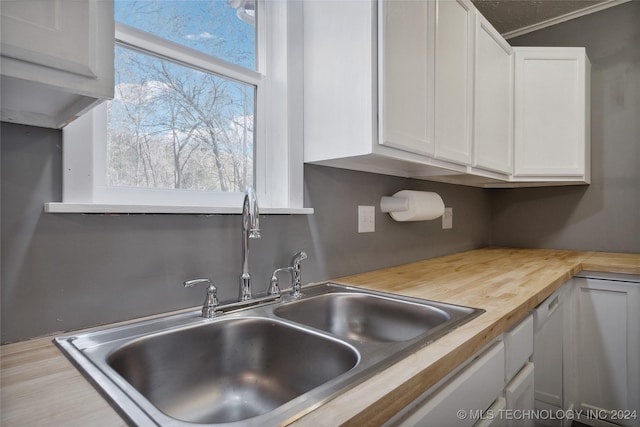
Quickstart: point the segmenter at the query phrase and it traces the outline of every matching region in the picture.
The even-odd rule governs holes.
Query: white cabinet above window
[[[108,0],[31,0],[27,1],[4,1],[0,3],[1,25],[0,49],[1,59],[2,121],[52,128],[61,128],[101,101],[112,98],[114,89],[113,70],[113,54],[114,32],[113,2]]]

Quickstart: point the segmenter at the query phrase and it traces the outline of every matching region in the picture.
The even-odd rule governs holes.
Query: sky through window
[[[116,75],[115,97],[108,107],[107,184],[114,187],[159,188],[231,192],[243,191],[247,185],[254,185],[254,120],[256,100],[256,87],[121,46],[116,46]],[[137,0],[116,0],[115,17],[117,21],[182,45],[250,69],[255,69],[256,58],[255,26],[240,19],[236,10],[225,0]]]

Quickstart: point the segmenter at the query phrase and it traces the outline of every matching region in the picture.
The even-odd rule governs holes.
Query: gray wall
[[[570,187],[497,190],[491,193],[492,219],[492,244],[515,247],[538,247],[640,253],[640,1],[633,1],[609,9],[509,40],[513,46],[585,46],[592,65],[592,183],[587,187]]]
[[[640,252],[640,24],[640,2],[635,1],[511,40],[516,45],[586,46],[592,65],[592,184],[588,186],[488,191],[314,166],[305,166],[305,205],[315,208],[315,215],[267,216],[261,218],[263,239],[253,242],[251,265],[257,291],[265,290],[272,267],[288,264],[291,254],[304,248],[310,255],[304,266],[304,282],[317,281],[488,245],[630,252]],[[57,131],[2,123],[1,136],[1,320],[2,342],[10,342],[53,332],[81,328],[200,304],[203,290],[182,290],[182,280],[208,275],[220,286],[222,300],[236,297],[240,257],[240,220],[238,216],[172,215],[92,215],[43,213],[43,203],[61,199],[61,134]],[[439,221],[399,224],[377,211],[376,234],[357,234],[357,204],[377,205],[380,197],[407,188],[440,192],[447,206],[454,207],[454,230],[441,230]]]
[[[204,289],[182,289],[182,282],[189,278],[210,277],[218,284],[222,300],[236,299],[241,260],[240,217],[236,215],[113,215],[51,214],[43,213],[44,202],[61,200],[61,131],[2,123],[1,130],[1,245],[1,300],[2,342],[11,342],[52,332],[76,329],[201,304],[204,294]],[[271,215],[261,217],[262,239],[251,241],[251,266],[255,292],[265,292],[272,269],[289,263],[292,254],[303,249],[310,255],[303,268],[303,282],[317,281],[489,245],[490,208],[485,190],[390,177],[316,166],[305,166],[305,204],[315,209],[315,215]],[[357,205],[378,205],[381,196],[392,194],[401,189],[437,191],[454,211],[454,229],[442,230],[440,221],[396,223],[377,209],[375,233],[357,234]]]

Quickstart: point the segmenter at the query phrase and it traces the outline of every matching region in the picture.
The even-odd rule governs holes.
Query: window
[[[113,101],[103,104],[64,128],[64,150],[63,203],[48,203],[47,211],[120,212],[239,212],[245,186],[255,186],[263,212],[310,212],[302,208],[302,161],[301,72],[302,50],[300,43],[302,27],[300,2],[249,0],[192,0],[186,1],[152,0],[116,0],[115,93]]]
[[[108,104],[106,162],[106,186],[111,187],[160,188],[234,192],[243,191],[248,185],[254,186],[253,174],[254,140],[253,130],[256,86],[245,82],[238,82],[116,45],[116,84],[114,100]]]

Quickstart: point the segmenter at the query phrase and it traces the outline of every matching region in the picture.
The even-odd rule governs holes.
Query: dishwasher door
[[[564,394],[565,366],[564,360],[568,355],[570,345],[565,345],[565,334],[568,330],[569,323],[568,312],[566,308],[566,301],[571,288],[570,284],[566,284],[557,290],[534,310],[534,344],[533,361],[536,367],[535,372],[535,409],[555,412],[564,409],[568,409],[566,403],[563,398]],[[537,421],[541,424],[552,426],[562,426],[562,420],[553,419]]]

